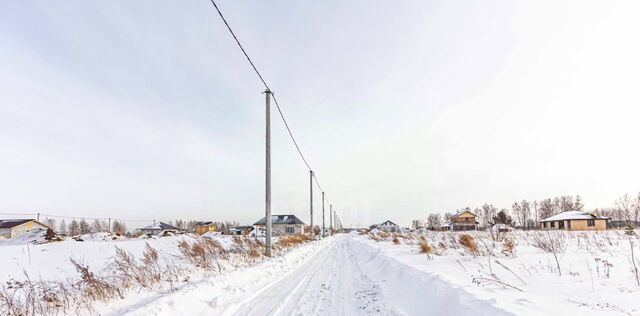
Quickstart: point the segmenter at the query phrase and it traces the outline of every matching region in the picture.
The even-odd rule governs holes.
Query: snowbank
[[[426,273],[406,264],[387,254],[374,245],[359,238],[359,246],[350,247],[357,253],[353,254],[359,259],[361,269],[365,271],[368,276],[382,284],[386,303],[393,306],[393,309],[407,315],[491,315],[515,315],[504,310],[497,306],[495,301],[478,299],[463,289],[450,283],[437,274]]]

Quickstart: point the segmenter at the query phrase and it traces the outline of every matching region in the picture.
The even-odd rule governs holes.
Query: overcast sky
[[[608,206],[621,194],[638,192],[640,152],[640,40],[639,1],[218,1],[221,9],[276,94],[301,145],[328,196],[345,224],[369,224],[389,219],[408,225],[413,218],[485,203],[507,208],[516,200],[581,194],[588,208]],[[1,1],[0,11],[0,212],[45,212],[69,216],[218,220],[257,221],[264,213],[264,98],[260,83],[208,1]],[[273,111],[273,214],[294,213],[308,223],[308,173]],[[320,213],[320,199],[316,197],[315,212]]]

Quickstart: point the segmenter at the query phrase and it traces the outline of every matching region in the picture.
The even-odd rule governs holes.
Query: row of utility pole
[[[271,138],[270,105],[272,93],[269,89],[264,91],[266,108],[266,116],[265,164],[265,214],[266,218],[265,241],[265,254],[270,257],[272,254],[272,243],[271,238],[272,226],[271,203]],[[310,176],[310,235],[313,236],[314,223],[313,220],[313,189],[314,173],[311,169],[309,172]],[[325,192],[322,192],[322,237],[326,237],[325,216]],[[333,217],[337,216],[333,210],[331,203],[330,206],[330,231],[333,232]]]

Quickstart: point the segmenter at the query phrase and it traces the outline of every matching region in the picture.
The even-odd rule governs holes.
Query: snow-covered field
[[[461,233],[441,232],[429,232],[424,235],[406,235],[402,237],[384,236],[360,236],[358,240],[367,246],[362,248],[377,253],[378,257],[385,258],[390,266],[402,267],[403,272],[389,272],[401,277],[409,273],[430,279],[429,283],[443,284],[436,292],[425,293],[426,297],[448,297],[462,295],[480,300],[486,305],[490,305],[510,313],[520,315],[640,315],[640,287],[637,282],[634,266],[631,260],[631,246],[629,240],[633,242],[637,265],[640,251],[640,240],[635,236],[627,236],[624,231],[588,232],[565,232],[518,231],[506,234],[503,241],[493,241],[488,232],[476,232],[470,233],[478,249],[475,255],[459,243]],[[420,253],[420,240],[426,240],[433,252],[429,259],[425,253]],[[552,253],[540,248],[555,243],[558,263]],[[505,250],[505,240],[513,240],[514,254]],[[410,284],[410,278],[405,281]]]
[[[29,239],[0,242],[0,281],[4,285],[24,281],[26,272],[31,280],[61,281],[80,279],[78,273],[70,262],[70,257],[82,262],[99,275],[110,275],[118,246],[141,261],[148,246],[157,249],[160,267],[174,267],[171,282],[164,275],[158,284],[150,283],[147,287],[133,286],[120,296],[97,300],[86,306],[67,307],[61,314],[152,315],[498,315],[634,315],[640,312],[640,292],[632,268],[629,239],[633,240],[637,255],[639,242],[636,236],[627,236],[622,231],[592,232],[532,232],[508,233],[502,241],[493,241],[487,232],[469,233],[477,247],[476,251],[460,244],[461,233],[437,232],[397,236],[381,234],[369,235],[347,234],[281,248],[273,258],[250,255],[251,241],[227,236],[211,236],[224,251],[209,264],[189,259],[180,248],[183,241],[196,245],[201,238],[187,235],[148,239],[114,240],[108,235],[83,236],[84,242],[70,240],[40,244],[24,244]],[[557,264],[553,254],[542,249],[550,243],[556,246]],[[504,250],[508,240],[513,241],[513,252]],[[429,254],[421,252],[421,243],[428,245]],[[86,292],[92,287],[81,287]]]

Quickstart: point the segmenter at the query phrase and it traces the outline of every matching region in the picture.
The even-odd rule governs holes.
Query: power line
[[[210,0],[210,1],[214,7],[234,39],[236,43],[241,50],[247,60],[250,64],[257,75],[267,90],[272,91],[257,68],[242,45],[214,0]],[[296,149],[304,163],[307,167],[309,171],[313,171],[308,161],[303,154],[298,143],[295,138],[274,93],[272,92],[271,95],[273,99],[279,114],[292,141]],[[324,191],[317,178],[314,171],[313,177],[316,184],[323,193]],[[329,200],[325,198],[325,200]]]

